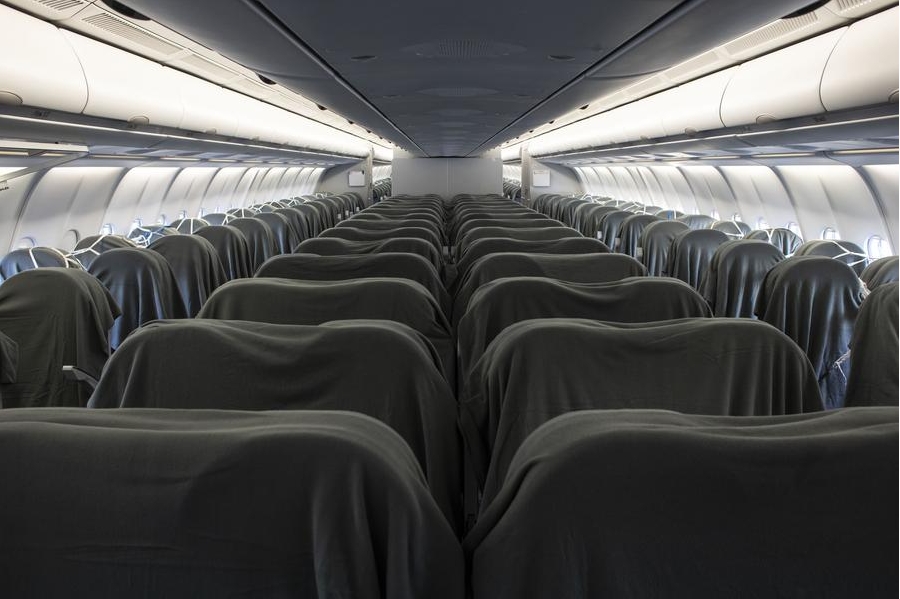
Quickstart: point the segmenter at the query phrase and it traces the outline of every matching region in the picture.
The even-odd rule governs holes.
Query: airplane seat
[[[701,293],[711,307],[716,317],[728,317],[756,318],[755,313],[756,302],[766,275],[770,269],[785,258],[781,251],[775,246],[765,241],[759,240],[742,239],[728,241],[718,247],[712,257],[701,287]]]
[[[583,202],[575,208],[572,214],[572,222],[571,227],[584,234],[583,227],[584,229],[585,219],[586,215],[590,213],[594,208],[600,206],[592,199]]]
[[[484,227],[497,227],[523,229],[545,227],[566,227],[562,222],[551,219],[545,215],[536,214],[532,215],[501,215],[474,218],[466,217],[458,221],[458,225],[454,230],[453,243],[463,237],[473,229]]]
[[[214,246],[202,236],[184,235],[166,236],[152,243],[148,249],[156,252],[162,256],[171,268],[176,280],[177,286],[189,318],[194,318],[213,291],[228,280],[224,267]]]
[[[433,244],[425,240],[417,238],[396,237],[388,239],[368,241],[354,241],[336,238],[317,237],[303,241],[294,249],[294,253],[307,253],[328,256],[401,252],[417,254],[425,258],[441,273],[443,272],[443,259],[441,254]]]
[[[208,213],[203,216],[203,220],[207,221],[211,225],[215,225],[219,226],[227,224],[228,221],[233,218],[229,215],[224,213],[220,213]]]
[[[593,204],[591,200],[580,198],[572,198],[571,200],[563,204],[560,211],[560,216],[559,220],[567,226],[574,228],[578,231],[578,223],[576,214],[579,208]]]
[[[115,299],[98,280],[83,270],[49,267],[21,272],[0,285],[0,332],[17,345],[18,363],[11,381],[8,368],[1,369],[4,375],[0,381],[0,394],[3,408],[63,406],[77,407],[86,405],[90,392],[80,385],[68,382],[63,373],[63,366],[73,365],[97,378],[110,355],[109,332],[121,311]]]
[[[433,220],[425,218],[415,218],[388,220],[371,220],[358,218],[363,214],[359,213],[337,224],[335,229],[347,228],[361,229],[371,231],[391,231],[396,229],[412,227],[418,229],[425,229],[429,231],[440,241],[442,245],[446,245],[445,235],[442,227]]]
[[[676,220],[661,220],[647,224],[641,233],[640,246],[642,247],[641,260],[650,276],[664,276],[668,275],[666,270],[669,252],[673,239],[680,233],[689,229],[687,225]]]
[[[605,214],[600,218],[597,231],[597,238],[604,242],[612,251],[618,251],[618,244],[620,235],[619,231],[623,222],[635,214],[620,207],[616,210]]]
[[[896,593],[896,495],[883,482],[897,479],[898,408],[873,408],[787,416],[746,417],[700,416],[653,410],[592,410],[563,415],[538,428],[523,444],[510,465],[507,479],[490,500],[464,542],[474,599],[542,599],[548,597],[657,597],[666,590],[679,597],[747,597],[806,596],[835,599],[845,597],[893,597]]]
[[[621,254],[606,253],[566,254],[559,255],[517,252],[502,252],[488,254],[479,259],[466,271],[464,280],[460,281],[454,300],[452,322],[455,327],[466,313],[471,297],[484,285],[503,277],[544,277],[572,283],[601,283],[620,280],[629,277],[646,276],[646,269],[632,257]]]
[[[393,252],[391,253],[330,256],[320,256],[312,254],[296,254],[277,256],[268,260],[256,273],[256,278],[267,277],[313,281],[334,281],[380,277],[398,277],[414,281],[425,287],[440,306],[443,314],[449,318],[452,306],[450,296],[444,288],[437,270],[427,259],[417,254]]]
[[[0,594],[7,597],[89,596],[108,599],[151,595],[159,597],[375,597],[459,599],[463,596],[464,567],[459,542],[435,503],[413,453],[392,429],[366,416],[338,411],[279,413],[161,410],[92,410],[56,409],[3,411],[0,415],[0,476],[5,480],[0,521],[10,574],[0,578]]]
[[[373,277],[336,281],[304,281],[276,278],[255,278],[231,281],[216,289],[205,303],[196,318],[224,320],[238,320],[296,325],[316,325],[335,320],[388,320],[403,323],[426,337],[440,357],[440,369],[449,382],[455,387],[456,375],[456,350],[449,323],[436,300],[422,285],[408,279],[400,278]]]
[[[569,238],[582,238],[582,234],[566,226],[547,226],[542,225],[531,228],[485,227],[480,227],[472,229],[463,236],[458,238],[455,248],[455,254],[457,262],[463,260],[469,247],[475,242],[481,239],[492,238],[502,238],[526,241],[548,241]]]
[[[358,320],[332,321],[318,326],[290,325],[242,321],[189,319],[152,322],[133,333],[111,357],[87,406],[91,408],[157,408],[203,410],[344,410],[363,413],[387,424],[405,440],[417,458],[433,496],[455,530],[459,530],[461,515],[460,497],[461,447],[457,430],[456,401],[438,366],[439,358],[425,337],[399,322]]]
[[[597,239],[582,237],[575,237],[552,240],[534,241],[503,238],[491,238],[479,239],[468,246],[466,253],[453,267],[452,276],[448,276],[445,280],[448,291],[453,297],[467,277],[469,269],[481,258],[489,254],[507,252],[551,254],[563,255],[574,254],[610,253],[610,249],[603,243]]]
[[[468,309],[459,321],[456,330],[459,357],[458,370],[460,377],[459,388],[463,389],[471,369],[478,361],[488,346],[506,327],[525,320],[545,318],[578,318],[611,322],[650,322],[688,318],[712,317],[712,313],[704,300],[693,288],[676,279],[626,275],[619,279],[610,277],[607,281],[579,282],[536,276],[518,276],[494,279],[480,286],[470,299]],[[596,255],[596,263],[602,263],[608,259],[629,258],[621,254]],[[611,265],[598,267],[598,271],[615,268]]]
[[[253,209],[245,207],[237,207],[226,210],[226,215],[232,218],[251,218],[257,214],[257,211]]]
[[[600,223],[604,215],[619,210],[613,206],[606,206],[601,203],[597,203],[588,207],[583,213],[581,225],[579,230],[584,236],[592,238],[598,238],[598,232],[601,232]]]
[[[249,244],[245,235],[238,229],[229,225],[211,225],[196,231],[193,235],[205,239],[214,247],[225,270],[226,278],[230,280],[252,276],[251,267],[251,258]]]
[[[840,261],[850,266],[859,277],[868,264],[868,255],[856,244],[848,241],[838,240],[812,240],[803,243],[795,251],[794,256],[826,256]]]
[[[326,228],[320,212],[314,205],[310,205],[305,202],[294,207],[294,208],[302,213],[306,218],[308,229],[308,238],[312,238],[317,236],[322,231]]]
[[[93,261],[88,271],[106,287],[122,312],[113,324],[109,334],[109,345],[112,350],[116,350],[130,333],[151,320],[174,318],[187,318],[187,312],[179,290],[176,278],[171,267],[161,254],[141,248],[125,248],[106,251]]]
[[[308,219],[306,214],[301,210],[295,207],[289,206],[273,210],[275,214],[279,214],[286,218],[293,231],[298,243],[313,236],[311,228],[311,224]],[[296,244],[291,247],[291,252],[296,245]]]
[[[81,264],[76,260],[68,258],[65,253],[55,248],[38,246],[30,248],[20,248],[9,253],[0,260],[0,284],[17,273],[38,268],[53,267],[82,269]]]
[[[675,220],[685,216],[683,212],[673,209],[664,209],[656,213],[656,216],[661,219],[668,220]]]
[[[457,210],[448,220],[446,224],[449,239],[454,246],[461,235],[461,229],[470,229],[479,226],[492,226],[494,222],[512,223],[511,227],[517,225],[523,227],[534,226],[539,223],[560,223],[546,215],[529,209],[520,208],[510,209],[500,209],[479,205],[474,207]],[[479,224],[474,225],[475,221],[487,221]]]
[[[856,320],[850,344],[851,362],[847,382],[845,405],[849,407],[866,406],[897,406],[900,395],[898,388],[898,374],[900,367],[898,344],[898,282],[883,283],[868,294],[863,302]]]
[[[109,234],[102,234],[84,237],[76,244],[73,250],[68,257],[77,261],[81,264],[84,269],[87,269],[96,257],[109,250],[119,248],[138,248],[137,244],[133,241],[124,236]]]
[[[273,233],[273,238],[275,245],[275,254],[290,254],[299,243],[300,239],[296,234],[288,218],[273,211],[269,212],[259,212],[254,218],[268,225]]]
[[[185,218],[175,220],[170,223],[168,227],[173,228],[182,234],[188,235],[192,234],[201,228],[213,224],[203,218]]]
[[[645,228],[651,224],[660,221],[658,217],[652,214],[642,214],[638,213],[626,219],[622,222],[619,235],[620,237],[618,252],[642,260],[643,249],[641,245],[641,236]]]
[[[706,229],[712,228],[710,227],[718,221],[716,219],[706,215],[700,214],[693,214],[689,215],[685,215],[678,218],[677,220],[686,224],[691,230]]]
[[[762,320],[773,325],[793,339],[806,353],[814,369],[826,408],[830,409],[843,407],[848,363],[836,368],[836,363],[848,351],[856,319],[865,295],[865,287],[850,266],[838,260],[823,256],[799,256],[795,254],[772,267],[764,279],[762,289],[758,297],[755,313]]]
[[[399,226],[393,229],[386,230],[372,229],[347,225],[340,227],[336,226],[320,233],[319,238],[334,238],[352,241],[370,242],[394,238],[414,238],[421,239],[431,244],[438,252],[442,252],[443,244],[439,236],[429,229],[418,227]]]
[[[666,269],[668,275],[679,279],[699,290],[701,287],[702,279],[717,248],[730,239],[726,233],[712,229],[691,230],[680,232],[673,240],[669,251]]]
[[[728,221],[717,221],[712,224],[710,228],[716,230],[724,232],[731,239],[743,239],[748,234],[752,232],[751,227],[745,223],[738,221],[730,220]]]
[[[127,237],[135,243],[139,247],[144,248],[148,247],[151,243],[165,236],[172,235],[178,235],[179,231],[170,227],[162,225],[154,226],[140,226],[136,227],[130,231]]]
[[[867,288],[871,291],[885,283],[896,282],[900,281],[900,258],[897,255],[880,258],[871,262],[864,270],[860,276]]]
[[[2,393],[4,384],[11,384],[16,382],[18,362],[18,344],[11,338],[0,331],[0,408],[4,408]]]
[[[692,318],[644,323],[618,323],[570,318],[528,320],[507,326],[488,346],[477,363],[473,365],[460,406],[461,430],[483,487],[486,502],[496,493],[507,473],[511,459],[527,435],[549,419],[567,412],[588,409],[664,409],[693,414],[748,416],[795,414],[823,409],[815,374],[802,350],[782,332],[763,322],[741,319]]]
[[[274,233],[268,224],[254,217],[238,217],[228,221],[228,225],[240,230],[247,240],[250,258],[251,275],[269,258],[276,254],[276,242]]]
[[[770,243],[782,251],[785,257],[791,257],[803,242],[801,237],[789,229],[785,228],[774,228],[770,229],[755,230],[745,235],[746,239],[762,240]]]

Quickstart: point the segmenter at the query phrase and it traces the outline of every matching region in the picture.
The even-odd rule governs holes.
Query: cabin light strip
[[[898,148],[894,147],[895,148],[885,148],[863,149],[850,149],[833,151],[832,154],[839,155],[871,154],[883,154],[898,153]]]
[[[789,158],[810,157],[815,156],[815,152],[799,152],[797,153],[780,153],[758,154],[752,156],[752,158],[759,159],[766,159]]]
[[[313,150],[303,150],[226,141],[222,141],[168,134],[156,133],[133,130],[126,130],[110,127],[82,124],[20,116],[0,114],[0,119],[43,124],[56,125],[79,129],[85,129],[123,134],[138,135],[149,137],[165,139],[173,139],[219,145],[229,145],[242,148],[250,148],[289,153],[330,157],[344,159],[351,159],[360,160],[359,156],[343,155]]]

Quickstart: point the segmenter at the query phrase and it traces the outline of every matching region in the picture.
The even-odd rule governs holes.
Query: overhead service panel
[[[782,119],[822,113],[825,109],[819,97],[819,86],[828,57],[847,28],[841,28],[742,64],[731,79],[722,98],[721,117],[726,127],[757,123],[764,123]]]
[[[0,4],[0,21],[3,25],[3,33],[0,37],[0,54],[8,58],[0,62],[0,104],[32,106],[75,113],[80,113],[87,103],[88,93],[83,72],[75,53],[60,31],[52,25],[4,6]]]
[[[897,7],[851,25],[832,52],[824,71],[821,82],[821,98],[826,109],[831,111],[897,101],[899,60],[898,49],[900,42],[900,8]]]

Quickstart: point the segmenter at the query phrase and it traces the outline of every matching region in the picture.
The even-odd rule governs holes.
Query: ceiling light
[[[816,155],[814,152],[801,152],[799,153],[781,153],[761,154],[753,155],[752,158],[766,159],[777,158],[785,158],[808,157]]]
[[[30,154],[26,151],[14,150],[0,150],[0,156],[27,156]]]
[[[742,156],[736,155],[721,155],[717,156],[703,156],[699,159],[706,160],[725,160],[742,158]]]
[[[838,155],[870,154],[877,154],[898,153],[898,148],[894,148],[885,148],[863,149],[858,149],[838,150],[831,153]]]
[[[197,161],[201,160],[199,158],[185,157],[161,157],[161,160],[176,161]]]

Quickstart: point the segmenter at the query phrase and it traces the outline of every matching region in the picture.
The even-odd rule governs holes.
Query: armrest
[[[74,365],[63,365],[62,370],[65,380],[75,382],[86,384],[91,391],[95,389],[98,383],[98,380],[83,370]]]

